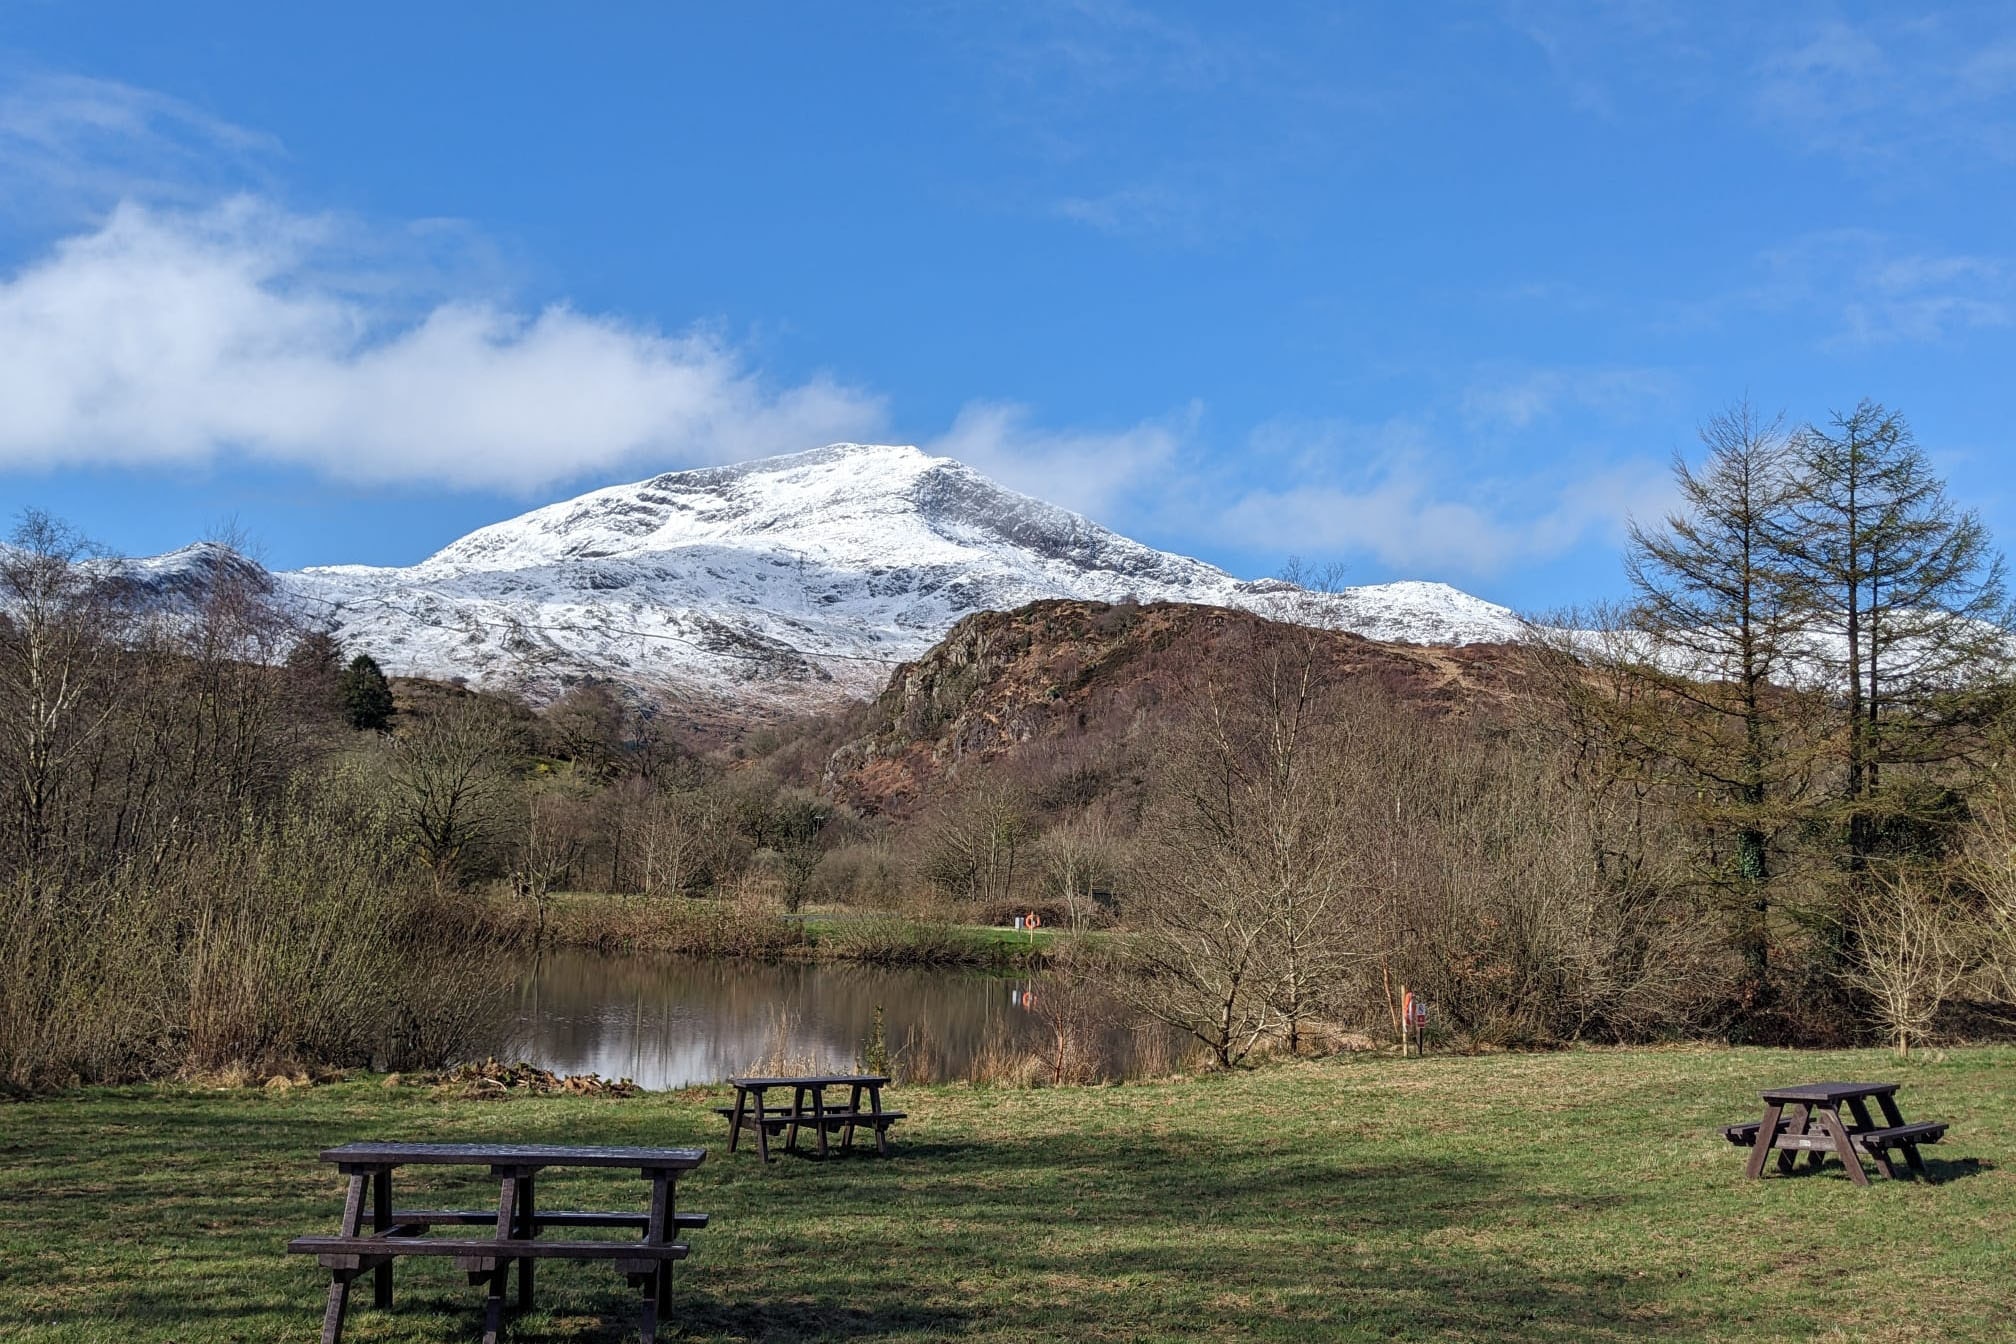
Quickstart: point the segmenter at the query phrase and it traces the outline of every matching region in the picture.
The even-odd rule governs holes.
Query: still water
[[[880,1006],[885,1039],[899,1075],[918,1079],[967,1078],[999,1061],[1054,1046],[1056,1032],[1039,1008],[1051,991],[1042,977],[1014,979],[966,971],[616,955],[564,949],[546,954],[520,977],[513,1016],[505,1031],[509,1055],[561,1073],[595,1073],[657,1089],[715,1082],[730,1075],[781,1069],[800,1072],[858,1065]],[[1121,1077],[1167,1068],[1177,1045],[1166,1031],[1109,1007],[1083,1036],[1105,1072]]]

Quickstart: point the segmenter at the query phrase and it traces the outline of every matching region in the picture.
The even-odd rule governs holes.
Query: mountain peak
[[[1244,583],[1207,563],[1144,546],[1067,510],[1010,490],[960,462],[905,445],[838,443],[743,463],[671,472],[592,491],[474,531],[409,569],[327,566],[280,577],[301,603],[391,670],[517,685],[541,694],[582,676],[698,692],[743,703],[807,707],[877,690],[899,663],[923,653],[964,616],[1054,597],[1106,603],[1130,599],[1266,609],[1288,584]],[[1314,596],[1325,622],[1378,639],[1432,643],[1497,642],[1519,634],[1513,614],[1438,584],[1400,584]]]

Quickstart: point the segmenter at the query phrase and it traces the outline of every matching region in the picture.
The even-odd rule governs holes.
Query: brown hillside
[[[896,670],[889,685],[866,712],[864,728],[830,757],[824,779],[827,789],[866,813],[908,814],[966,765],[1043,754],[1053,775],[1105,755],[1176,711],[1198,683],[1197,674],[1249,639],[1265,619],[1232,609],[1182,604],[1120,605],[1055,600],[967,617],[925,656]],[[1451,648],[1380,643],[1344,632],[1326,632],[1338,677],[1377,685],[1400,701],[1431,714],[1501,711],[1521,694],[1531,672],[1523,650],[1500,644]]]

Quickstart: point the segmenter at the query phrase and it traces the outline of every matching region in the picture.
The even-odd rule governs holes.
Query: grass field
[[[164,1088],[91,1092],[0,1107],[0,1338],[12,1341],[313,1341],[325,1284],[322,1270],[280,1249],[290,1234],[335,1229],[341,1182],[312,1159],[318,1147],[358,1137],[705,1145],[713,1150],[680,1201],[715,1216],[678,1276],[672,1337],[697,1340],[1871,1340],[2009,1340],[2016,1315],[2016,1164],[2016,1050],[1966,1049],[1903,1067],[1882,1054],[1684,1050],[1299,1063],[1187,1080],[1087,1089],[903,1088],[890,1099],[910,1111],[892,1159],[758,1161],[725,1152],[704,1091],[614,1099],[451,1100],[367,1080],[282,1093]],[[1954,1122],[1932,1165],[1941,1183],[1852,1186],[1840,1170],[1749,1183],[1714,1126],[1756,1113],[1755,1090],[1770,1083],[1870,1075],[1901,1078],[1906,1116]],[[446,1264],[404,1262],[394,1311],[352,1310],[349,1341],[472,1341],[481,1296]],[[508,1329],[519,1340],[615,1340],[630,1317],[627,1289],[605,1265],[550,1265],[540,1271],[542,1306]],[[635,1199],[636,1177],[553,1176],[541,1186],[548,1206]]]

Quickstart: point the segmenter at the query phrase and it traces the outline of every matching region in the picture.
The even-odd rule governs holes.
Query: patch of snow
[[[879,690],[895,665],[924,653],[966,614],[1049,598],[1207,603],[1273,613],[1289,598],[1314,619],[1381,640],[1447,645],[1517,639],[1523,627],[1513,612],[1438,583],[1405,582],[1307,595],[1277,581],[1244,582],[1201,561],[1144,546],[1054,505],[1007,490],[962,464],[905,446],[839,444],[732,466],[671,473],[595,491],[474,531],[410,568],[328,565],[273,576],[305,617],[328,624],[347,648],[372,653],[389,671],[519,687],[538,697],[582,676],[805,708]]]

